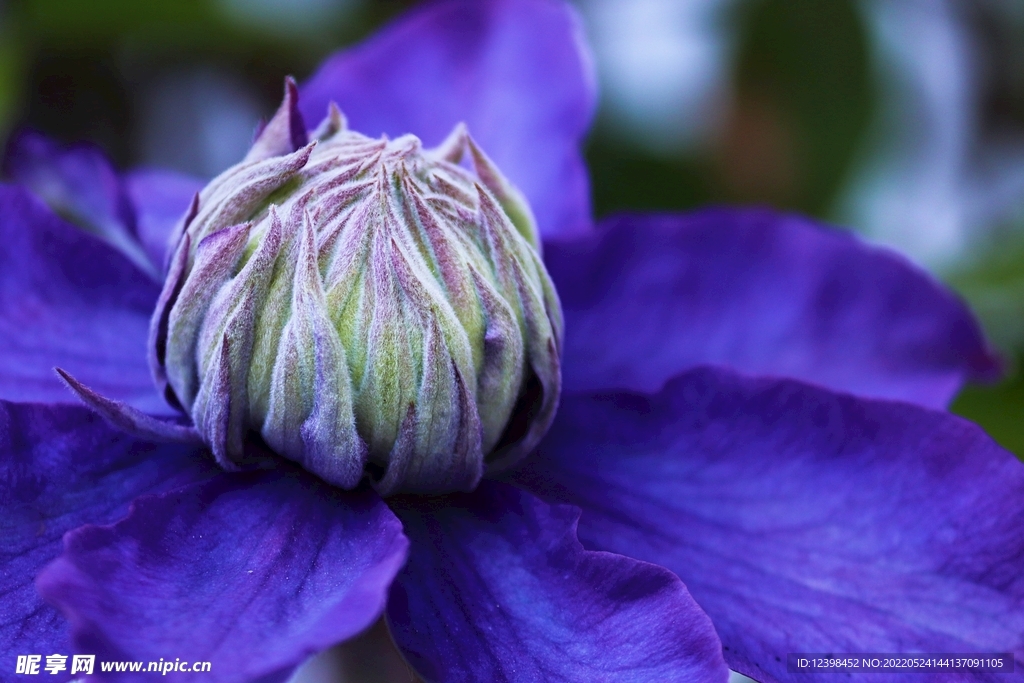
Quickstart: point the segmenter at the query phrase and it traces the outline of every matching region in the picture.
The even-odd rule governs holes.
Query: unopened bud
[[[542,437],[555,414],[560,386],[561,314],[557,297],[539,254],[540,248],[529,206],[460,125],[438,149],[424,150],[416,136],[372,139],[349,130],[335,106],[308,142],[295,105],[295,88],[290,82],[285,103],[260,135],[248,157],[213,180],[197,198],[183,223],[151,329],[151,360],[155,376],[169,398],[190,414],[196,429],[224,467],[234,468],[243,461],[246,439],[255,431],[273,450],[336,485],[351,489],[367,473],[382,495],[403,492],[435,493],[473,489],[484,473],[506,466],[528,452]]]

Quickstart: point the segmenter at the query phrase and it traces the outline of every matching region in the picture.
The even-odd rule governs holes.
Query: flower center
[[[338,486],[352,488],[366,475],[383,495],[401,492],[434,493],[473,489],[484,474],[508,465],[532,449],[554,418],[560,385],[561,314],[557,297],[543,264],[529,206],[460,125],[440,147],[425,151],[415,136],[373,139],[348,130],[335,108],[309,144],[268,157],[257,142],[248,159],[224,172],[202,191],[184,222],[153,324],[152,349],[157,380],[187,413],[222,466],[236,468],[245,462],[249,437],[256,432],[273,450]],[[280,112],[262,138],[274,133]]]

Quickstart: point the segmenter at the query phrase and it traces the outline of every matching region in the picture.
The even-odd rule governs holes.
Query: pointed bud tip
[[[275,156],[292,153],[308,144],[308,138],[306,126],[298,106],[299,96],[298,87],[293,77],[289,76],[285,79],[283,100],[276,113],[266,125],[258,129],[256,138],[244,160],[246,162],[257,161]]]

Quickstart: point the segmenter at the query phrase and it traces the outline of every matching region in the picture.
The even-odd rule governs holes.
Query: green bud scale
[[[246,461],[246,441],[256,432],[271,449],[335,485],[351,489],[367,474],[381,495],[472,490],[484,474],[510,465],[533,448],[551,424],[559,399],[562,320],[557,296],[542,262],[538,237],[528,205],[460,125],[439,148],[424,149],[416,136],[372,139],[349,130],[336,106],[308,142],[297,111],[294,85],[290,82],[285,101],[244,161],[219,175],[199,194],[181,226],[151,330],[151,366],[167,397],[190,415],[196,431],[224,468],[235,469]]]

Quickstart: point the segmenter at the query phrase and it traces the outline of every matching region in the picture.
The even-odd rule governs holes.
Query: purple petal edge
[[[124,175],[125,186],[136,212],[138,237],[154,264],[163,269],[167,261],[175,228],[187,213],[194,198],[205,185],[207,180],[164,169],[138,168]]]
[[[978,427],[958,417],[904,403],[862,399],[795,382],[748,379],[721,369],[703,368],[679,376],[654,395],[615,393],[564,396],[559,416],[539,452],[513,479],[545,498],[581,506],[580,538],[587,547],[617,552],[662,565],[677,573],[716,625],[730,667],[763,682],[810,680],[808,674],[787,672],[787,653],[1013,653],[1018,668],[1024,665],[1024,464],[992,442]],[[1002,674],[964,673],[928,674],[933,681],[1003,681]],[[886,681],[919,681],[921,674],[887,674]],[[838,675],[820,675],[812,680],[841,680]]]
[[[899,256],[887,250],[866,245],[852,235],[822,226],[808,219],[761,210],[708,209],[687,215],[621,216],[604,221],[594,235],[570,241],[552,241],[545,245],[545,260],[562,300],[566,331],[563,374],[567,391],[618,388],[654,391],[675,374],[698,365],[716,364],[754,375],[788,377],[863,396],[904,400],[935,408],[945,407],[966,380],[994,380],[1001,366],[967,307],[949,290]]]
[[[115,247],[138,268],[154,279],[159,279],[158,264],[151,260],[138,239],[136,212],[120,177],[101,149],[86,142],[64,147],[37,132],[26,130],[12,137],[8,144],[3,166],[6,175],[33,192],[57,213]]]
[[[387,613],[390,630],[407,658],[426,679],[438,683],[490,681],[522,681],[618,683],[677,681],[725,681],[728,676],[718,639],[706,615],[694,603],[678,578],[662,568],[615,554],[585,551],[576,538],[577,508],[547,505],[525,492],[503,484],[484,481],[474,493],[435,497],[403,497],[389,500],[411,541],[410,560],[392,586]]]
[[[150,414],[168,414],[172,411],[155,392],[145,356],[149,319],[159,291],[156,284],[123,258],[114,248],[72,226],[53,214],[42,202],[20,187],[0,185],[0,274],[0,397],[11,400],[67,403],[76,401],[52,370],[58,364],[101,393]]]
[[[40,570],[59,555],[63,534],[86,523],[112,523],[127,514],[130,501],[139,495],[165,491],[209,477],[216,469],[211,460],[186,447],[146,443],[110,428],[102,419],[80,406],[0,402],[0,567],[0,662],[6,675],[12,674],[17,655],[79,652],[70,643],[67,624],[56,610],[43,602],[33,583]],[[46,679],[67,680],[69,672]]]
[[[65,536],[65,553],[45,569],[36,582],[42,595],[70,618],[75,644],[105,660],[157,661],[161,658],[211,662],[211,670],[202,679],[217,682],[282,681],[310,655],[353,636],[372,624],[383,611],[389,582],[405,561],[407,544],[398,521],[372,491],[342,492],[299,470],[286,467],[270,472],[223,474],[207,482],[168,494],[137,499],[128,518],[109,527],[87,526]],[[195,680],[194,673],[170,672],[165,680]],[[119,674],[116,680],[149,680],[151,673],[134,676]]]

